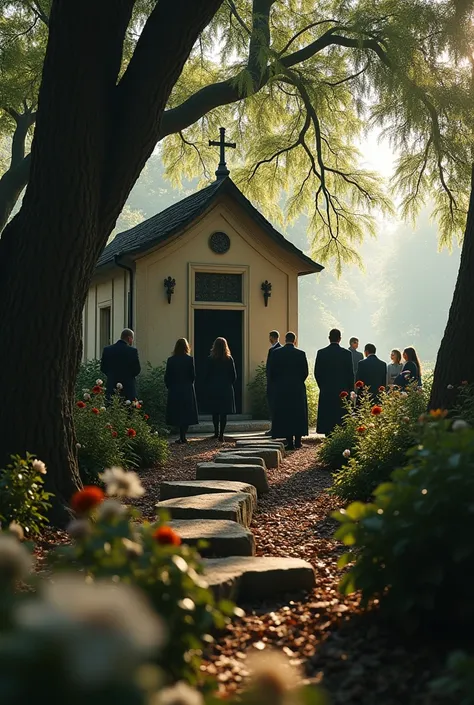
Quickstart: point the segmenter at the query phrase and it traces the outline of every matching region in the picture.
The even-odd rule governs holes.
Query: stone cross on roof
[[[227,177],[230,173],[227,167],[225,159],[225,148],[236,148],[236,143],[226,142],[225,139],[225,133],[226,131],[224,127],[220,127],[220,137],[219,141],[215,141],[209,140],[209,146],[220,146],[220,161],[217,169],[215,173],[218,181],[223,179]]]

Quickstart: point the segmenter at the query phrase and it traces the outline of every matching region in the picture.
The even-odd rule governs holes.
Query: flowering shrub
[[[409,450],[407,467],[393,471],[390,482],[381,484],[374,492],[374,501],[369,504],[355,502],[334,515],[341,525],[336,534],[351,550],[342,558],[341,565],[356,561],[342,579],[341,588],[345,594],[360,590],[364,604],[376,597],[398,619],[404,619],[412,626],[421,621],[434,622],[465,623],[474,619],[474,604],[472,600],[472,578],[474,574],[474,546],[472,540],[474,528],[474,431],[465,422],[444,420],[441,413],[433,412],[420,426],[420,443]]]
[[[347,412],[342,421],[341,425],[336,427],[332,433],[326,437],[320,448],[319,458],[324,465],[334,470],[337,470],[346,465],[356,446],[357,438],[361,428],[366,428],[362,419],[370,415],[372,404],[368,395],[361,398],[360,403],[356,411],[354,407],[355,395],[343,396],[341,402],[345,407]],[[344,454],[347,449],[349,454]]]
[[[12,463],[0,471],[0,523],[7,526],[14,522],[23,530],[27,537],[40,533],[47,521],[45,514],[51,506],[49,500],[53,495],[44,489],[44,477],[47,471],[44,463],[28,453],[25,459],[18,456],[12,456]]]
[[[98,379],[92,389],[83,391],[82,398],[76,402],[74,418],[78,447],[79,464],[83,478],[87,482],[97,482],[98,475],[104,467],[124,465],[130,467],[152,467],[162,463],[166,460],[168,449],[166,440],[153,430],[149,423],[149,418],[140,402],[134,401],[125,404],[118,395],[114,395],[109,405],[105,406],[105,399],[102,380]]]
[[[389,479],[391,471],[404,461],[406,451],[415,443],[419,432],[419,417],[427,407],[428,391],[412,386],[403,391],[396,390],[389,392],[383,391],[379,393],[379,403],[374,406],[369,395],[365,395],[352,413],[351,419],[344,422],[348,437],[346,447],[352,452],[346,463],[335,478],[332,491],[343,500],[348,501],[359,499],[364,501],[368,499],[378,484]],[[322,451],[322,457],[334,457],[335,447],[331,435],[326,442],[330,448]]]
[[[135,509],[127,508],[111,496],[129,498],[141,496],[144,491],[136,473],[115,467],[105,471],[101,477],[106,487],[108,500],[98,486],[86,487],[73,496],[70,504],[78,516],[68,528],[75,544],[59,549],[57,554],[58,566],[69,569],[80,566],[88,577],[111,579],[136,586],[144,593],[160,617],[170,638],[162,665],[173,681],[183,677],[193,682],[198,674],[202,643],[211,640],[210,632],[216,627],[222,628],[235,608],[228,602],[216,603],[201,575],[201,566],[196,549],[181,544],[179,536],[161,519],[155,524],[139,523],[140,515]]]

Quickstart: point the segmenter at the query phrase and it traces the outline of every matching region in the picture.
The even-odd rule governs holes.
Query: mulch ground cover
[[[251,528],[256,538],[257,555],[296,557],[309,561],[316,570],[317,586],[311,594],[284,596],[279,600],[243,605],[245,617],[233,620],[206,653],[202,669],[204,673],[217,679],[223,698],[239,690],[247,674],[246,665],[248,653],[275,648],[285,653],[290,663],[309,682],[320,684],[327,690],[334,705],[455,705],[435,698],[429,691],[427,683],[441,672],[448,647],[444,639],[436,634],[424,639],[408,638],[383,623],[376,611],[365,612],[359,608],[357,596],[344,597],[337,591],[341,572],[336,566],[343,547],[332,538],[336,525],[329,515],[338,505],[337,500],[326,492],[331,483],[331,475],[318,466],[317,445],[308,442],[303,449],[287,456],[278,470],[269,470],[270,493],[260,498]],[[172,445],[170,458],[165,467],[139,472],[147,493],[133,504],[142,511],[144,519],[155,520],[160,481],[195,479],[196,463],[213,460],[218,446],[214,439],[201,439],[185,445]],[[45,535],[36,552],[40,562],[45,560],[51,545],[69,540],[64,532],[52,532]]]

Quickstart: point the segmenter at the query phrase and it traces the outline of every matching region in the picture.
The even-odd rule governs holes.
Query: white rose
[[[84,400],[88,401],[89,399],[90,401],[91,397],[90,393],[85,392],[83,396]]]
[[[103,386],[104,383],[103,380],[99,379],[96,380],[96,385],[99,386]]]
[[[345,449],[342,454],[345,458],[349,458],[351,454],[351,452],[349,449]]]
[[[123,389],[123,386],[119,381],[116,386],[116,388],[119,392],[120,391]]]

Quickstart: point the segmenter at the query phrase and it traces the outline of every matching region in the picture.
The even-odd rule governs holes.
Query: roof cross
[[[236,143],[226,142],[225,139],[225,134],[226,130],[224,127],[220,127],[220,137],[219,141],[215,141],[209,140],[209,146],[220,146],[220,161],[217,169],[215,173],[217,180],[221,180],[227,177],[230,173],[227,167],[225,159],[225,147],[236,149]]]

